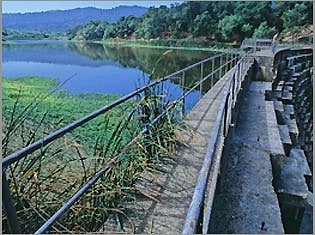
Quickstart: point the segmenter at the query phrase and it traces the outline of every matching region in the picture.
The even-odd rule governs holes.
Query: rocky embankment
[[[309,50],[289,50],[281,52],[275,57],[275,66],[277,69],[277,74],[273,83],[272,98],[277,118],[278,126],[281,139],[286,155],[285,157],[278,161],[277,165],[280,166],[274,180],[274,186],[278,196],[283,222],[286,232],[292,233],[312,233],[312,210],[313,206],[312,201],[312,196],[313,188],[312,186],[313,178],[312,174],[313,170],[313,120],[312,99],[313,93],[312,89],[313,77],[313,52],[310,48]]]

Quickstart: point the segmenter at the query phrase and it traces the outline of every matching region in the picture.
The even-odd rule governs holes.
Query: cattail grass
[[[170,174],[165,168],[168,164],[175,164],[173,157],[176,147],[180,141],[179,131],[182,127],[179,101],[170,101],[166,99],[164,84],[146,90],[134,100],[117,107],[93,120],[87,124],[20,160],[10,166],[7,173],[11,191],[23,233],[33,233],[81,187],[90,178],[97,172],[105,167],[110,166],[106,173],[50,228],[49,233],[74,233],[97,232],[102,228],[107,220],[113,218],[120,232],[136,232],[133,219],[141,220],[138,210],[142,210],[137,200],[149,200],[158,203],[160,194],[148,187],[142,187],[143,183],[154,183],[160,174]],[[65,97],[70,97],[72,106],[76,105],[76,98],[72,98],[63,92],[44,90],[49,96],[38,93],[32,96],[27,89],[26,94],[20,89],[14,96],[10,95],[10,90],[5,96],[4,104],[6,110],[3,130],[5,137],[2,143],[4,156],[19,148],[27,145],[41,137],[65,121],[71,122],[74,117],[65,112],[59,102],[61,96],[66,106],[68,101]],[[49,110],[43,102],[48,99],[51,103],[55,98],[62,113],[58,113],[54,110]],[[9,232],[6,222],[7,218],[4,212],[2,218],[4,226],[3,232]],[[172,51],[165,51],[155,65],[157,65],[166,55]],[[79,100],[81,107],[88,112],[83,101]],[[28,98],[30,103],[25,102],[25,96],[34,98]],[[32,130],[27,132],[28,127]]]

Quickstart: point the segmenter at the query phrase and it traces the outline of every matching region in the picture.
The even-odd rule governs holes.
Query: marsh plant
[[[158,200],[150,192],[139,186],[142,180],[150,178],[152,183],[159,173],[165,174],[162,167],[173,161],[173,153],[178,142],[181,119],[178,113],[180,104],[175,101],[166,101],[163,86],[156,86],[147,89],[134,100],[126,102],[89,122],[79,128],[12,164],[6,170],[12,196],[23,233],[33,233],[69,199],[77,190],[100,170],[107,167],[105,174],[52,226],[48,232],[56,233],[91,232],[98,231],[109,217],[113,218],[122,232],[127,226],[134,233],[134,224],[131,216],[137,216],[137,199]],[[24,147],[53,131],[92,111],[97,108],[113,101],[118,97],[95,95],[88,97],[87,95],[73,96],[57,89],[58,85],[54,80],[33,77],[19,80],[3,79],[3,128],[2,153],[4,157],[20,148]],[[3,233],[9,233],[5,210],[2,215]],[[73,110],[68,108],[81,107],[76,114]]]

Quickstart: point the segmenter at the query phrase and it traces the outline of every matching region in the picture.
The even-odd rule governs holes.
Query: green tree
[[[307,11],[307,6],[302,2],[303,3],[298,3],[294,5],[294,7],[283,12],[283,15],[280,17],[282,18],[284,27],[288,29],[291,34],[292,38],[292,42],[297,40],[298,35],[300,31],[308,25],[308,19],[307,14],[304,13]]]
[[[68,31],[68,38],[78,38],[86,40],[96,40],[114,38],[128,38],[135,37],[139,39],[172,38],[177,39],[181,38],[202,37],[213,38],[217,40],[225,39],[229,41],[236,40],[240,41],[247,37],[272,37],[269,35],[277,31],[281,32],[284,29],[288,29],[294,36],[304,27],[312,23],[313,11],[312,13],[313,3],[309,1],[301,2],[287,2],[277,1],[272,3],[267,1],[252,2],[248,1],[188,1],[181,4],[173,5],[169,8],[165,6],[160,6],[159,8],[151,7],[142,17],[138,18],[133,16],[123,17],[115,23],[109,23],[91,22],[87,24]]]
[[[203,11],[199,16],[198,14],[194,20],[194,36],[206,36],[214,32],[214,31],[211,25],[211,19],[210,15],[208,11]]]
[[[116,36],[117,31],[116,29],[116,25],[114,24],[111,24],[107,25],[107,26],[104,31],[103,37],[103,41],[104,40],[112,38],[115,38]]]
[[[259,27],[255,29],[253,36],[253,38],[272,38],[272,34],[273,36],[276,32],[277,31],[275,27],[274,26],[272,27],[268,26],[266,21],[265,21],[261,23]]]
[[[291,9],[293,8],[296,3],[297,2],[291,1],[275,1],[273,2],[274,6],[272,10],[273,14],[273,24],[280,32],[283,31],[284,27],[283,25],[283,21],[281,17],[286,10]]]
[[[218,27],[221,33],[224,37],[225,39],[229,39],[230,38],[238,32],[240,32],[240,26],[239,22],[242,20],[240,15],[228,15],[223,18],[223,19],[219,21]]]

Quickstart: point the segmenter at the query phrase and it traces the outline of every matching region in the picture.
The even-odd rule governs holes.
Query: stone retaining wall
[[[281,163],[281,171],[278,175],[275,185],[277,192],[281,209],[283,222],[287,233],[298,233],[302,231],[308,233],[312,233],[312,228],[309,224],[312,219],[310,213],[306,213],[307,209],[313,207],[310,199],[312,196],[313,188],[312,184],[313,180],[313,120],[312,99],[313,93],[312,89],[313,77],[313,52],[310,48],[309,50],[288,50],[280,52],[276,57],[274,62],[276,74],[272,87],[271,99],[273,100],[280,134],[282,143],[285,150],[286,156]]]
[[[299,55],[311,54],[313,53],[311,49],[307,49],[303,50],[289,50],[281,52],[276,56],[274,64],[277,69],[277,74],[273,83],[273,94],[278,102],[275,102],[275,107],[279,119],[282,119],[282,124],[286,122],[288,125],[291,141],[291,147],[296,147],[301,149],[304,151],[309,167],[313,172],[313,110],[312,106],[313,98],[313,56],[305,57],[299,57]],[[284,110],[284,116],[279,114]],[[296,59],[292,58],[296,55]],[[282,109],[281,101],[283,105]]]

